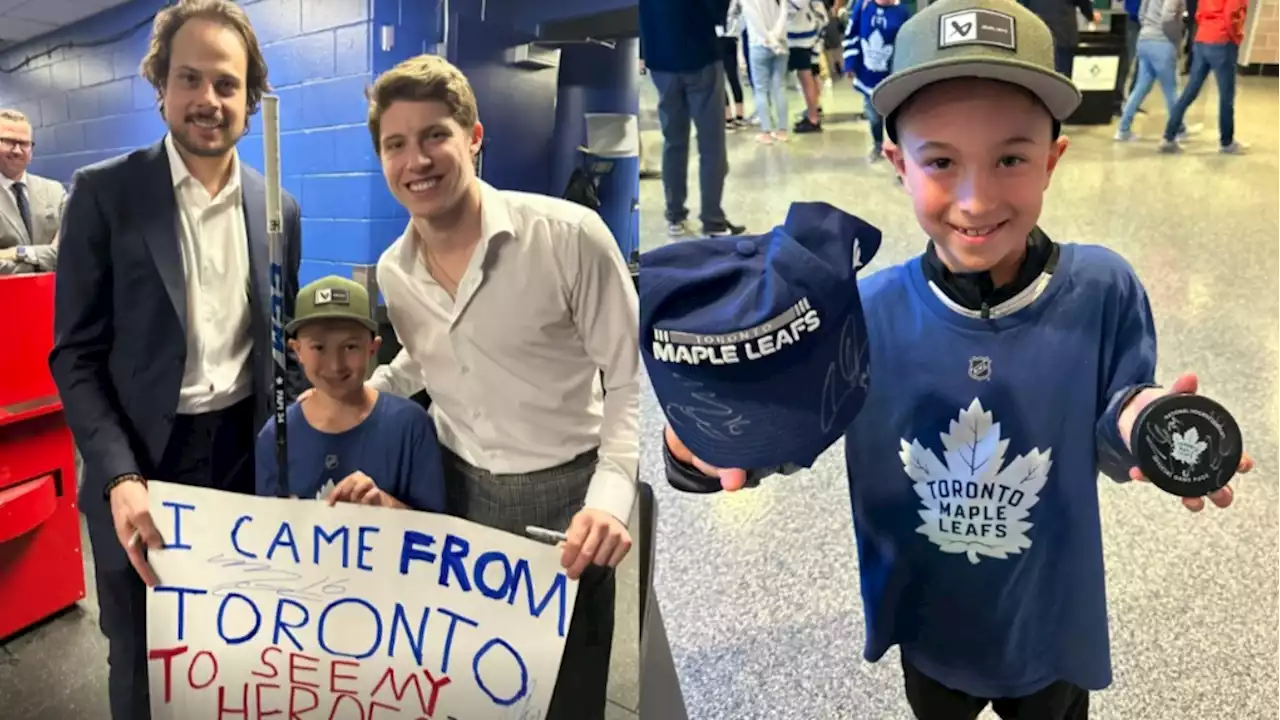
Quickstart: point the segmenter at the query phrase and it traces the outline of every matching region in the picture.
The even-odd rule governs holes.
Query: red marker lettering
[[[270,646],[263,649],[260,655],[260,661],[263,666],[270,669],[270,675],[256,670],[252,671],[254,676],[270,679],[278,677],[279,671],[273,662],[268,659],[268,654],[272,652],[283,654],[283,652],[279,647]]]
[[[291,684],[314,688],[319,688],[318,683],[298,679],[297,675],[298,671],[316,672],[318,668],[316,665],[309,667],[299,665],[298,660],[304,660],[313,663],[318,663],[320,659],[313,657],[296,653],[290,653],[289,663]]]
[[[303,712],[308,712],[315,709],[319,706],[319,699],[317,693],[313,690],[306,687],[293,686],[290,688],[289,711],[289,720],[299,720],[298,713]],[[297,697],[301,693],[305,693],[309,695],[312,703],[309,707],[302,708],[298,708],[296,703]]]
[[[171,668],[172,658],[187,652],[189,646],[179,646],[172,648],[160,648],[150,650],[148,654],[149,660],[161,659],[163,668],[164,688],[164,700],[165,704],[171,703]]]
[[[399,714],[399,707],[385,704],[375,700],[370,703],[368,720],[375,720],[375,709],[386,709],[397,715]]]
[[[336,696],[329,716],[329,720],[335,720],[338,716],[338,708],[343,702],[348,700],[356,706],[357,712],[356,717],[360,720],[364,720],[365,716],[363,706],[358,699],[351,695],[344,694]]]
[[[447,676],[443,676],[438,679],[434,678],[428,669],[423,668],[422,672],[431,686],[430,697],[425,709],[425,713],[429,716],[434,716],[439,693],[440,689],[449,684],[452,680]]]
[[[284,710],[278,709],[264,710],[263,689],[279,689],[280,686],[276,684],[257,684],[255,688],[255,695],[256,713],[255,720],[260,720],[274,715],[281,714]]]
[[[206,688],[216,680],[218,673],[218,665],[216,657],[209,651],[203,649],[194,656],[188,669],[188,673],[187,677],[190,687],[197,690]],[[211,665],[211,669],[208,680],[202,684],[197,684],[195,678],[196,664],[203,657],[207,657]]]
[[[408,689],[408,685],[412,683],[417,693],[419,703],[423,712],[427,713],[427,702],[423,695],[421,685],[416,674],[412,674],[406,677],[403,684],[398,688],[395,683],[395,672],[393,668],[388,668],[380,679],[370,695],[377,697],[384,683],[390,681],[392,693],[397,701],[402,701]]]
[[[347,660],[332,660],[330,667],[330,692],[337,694],[354,694],[357,692],[352,689],[343,689],[338,687],[338,680],[354,680],[358,679],[358,675],[345,675],[338,672],[339,665],[345,665],[354,668],[360,667],[358,662]]]
[[[230,708],[226,706],[226,686],[219,686],[218,691],[218,720],[222,720],[224,714],[230,716],[241,716],[248,719],[248,685],[246,684],[241,686],[242,697],[241,706],[238,708]]]

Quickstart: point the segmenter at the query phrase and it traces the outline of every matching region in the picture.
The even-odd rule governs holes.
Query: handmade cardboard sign
[[[152,514],[167,547],[148,555],[161,584],[148,591],[148,662],[152,715],[155,720],[302,718],[369,720],[540,720],[545,714],[556,679],[578,585],[563,574],[556,548],[446,515],[307,500],[255,497],[153,481],[149,483]]]

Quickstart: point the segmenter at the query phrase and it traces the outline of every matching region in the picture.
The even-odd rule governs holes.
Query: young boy
[[[875,662],[893,645],[900,645],[908,702],[920,720],[972,720],[990,703],[1003,719],[1076,720],[1087,717],[1089,693],[1111,683],[1107,609],[1096,479],[1100,470],[1117,481],[1141,478],[1126,442],[1140,409],[1167,392],[1195,392],[1195,377],[1185,374],[1167,390],[1154,387],[1157,338],[1144,287],[1124,259],[1104,247],[1056,243],[1037,227],[1046,188],[1068,144],[1059,127],[1081,101],[1076,87],[1054,71],[1053,42],[1047,26],[1014,0],[939,0],[908,21],[898,35],[894,74],[876,87],[872,99],[892,142],[885,149],[930,240],[922,256],[874,274],[860,284],[872,378],[864,406],[844,435],[867,633],[864,657]],[[745,471],[717,469],[694,457],[668,427],[666,433],[669,477],[676,486],[744,487]],[[737,328],[677,328],[667,319],[666,332],[733,333]],[[1209,497],[1220,508],[1231,503],[1230,486]],[[1204,507],[1203,498],[1183,500],[1192,511]],[[1236,470],[1246,473],[1253,465],[1246,454]]]
[[[870,100],[872,89],[889,75],[898,32],[910,15],[909,10],[896,0],[855,0],[850,12],[844,42],[844,72],[852,76],[853,88],[866,98],[865,111],[873,141],[873,146],[868,156],[869,162],[877,162],[883,156],[884,120],[875,110]]]
[[[281,489],[277,472],[276,425],[273,417],[259,434],[256,449],[256,482],[258,494],[324,499],[331,505],[339,501],[440,512],[445,512],[445,483],[435,428],[425,409],[413,401],[377,391],[365,383],[370,363],[380,345],[367,291],[357,282],[331,275],[303,287],[297,296],[295,318],[286,328],[288,343],[314,390],[287,410],[288,486]]]

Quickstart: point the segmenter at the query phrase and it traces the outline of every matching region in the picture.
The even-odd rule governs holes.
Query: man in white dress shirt
[[[580,577],[579,594],[548,719],[595,720],[604,716],[613,623],[614,579],[611,571],[632,546],[626,525],[636,498],[639,376],[637,298],[626,264],[611,233],[595,212],[558,198],[497,190],[477,178],[474,163],[483,135],[471,87],[461,72],[440,57],[423,55],[406,61],[379,78],[370,93],[369,127],[390,190],[412,216],[407,229],[380,258],[376,275],[402,349],[392,363],[378,369],[370,384],[405,397],[426,388],[444,452],[451,513],[516,534],[531,525],[567,532],[562,561],[571,577]]]

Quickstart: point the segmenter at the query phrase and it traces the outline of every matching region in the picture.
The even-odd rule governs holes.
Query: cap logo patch
[[[314,304],[317,306],[333,304],[346,305],[350,302],[348,290],[342,288],[320,288],[315,291]]]
[[[970,45],[987,45],[1016,51],[1015,19],[1011,16],[997,11],[985,9],[974,9],[945,14],[940,17],[938,49],[942,49]]]

